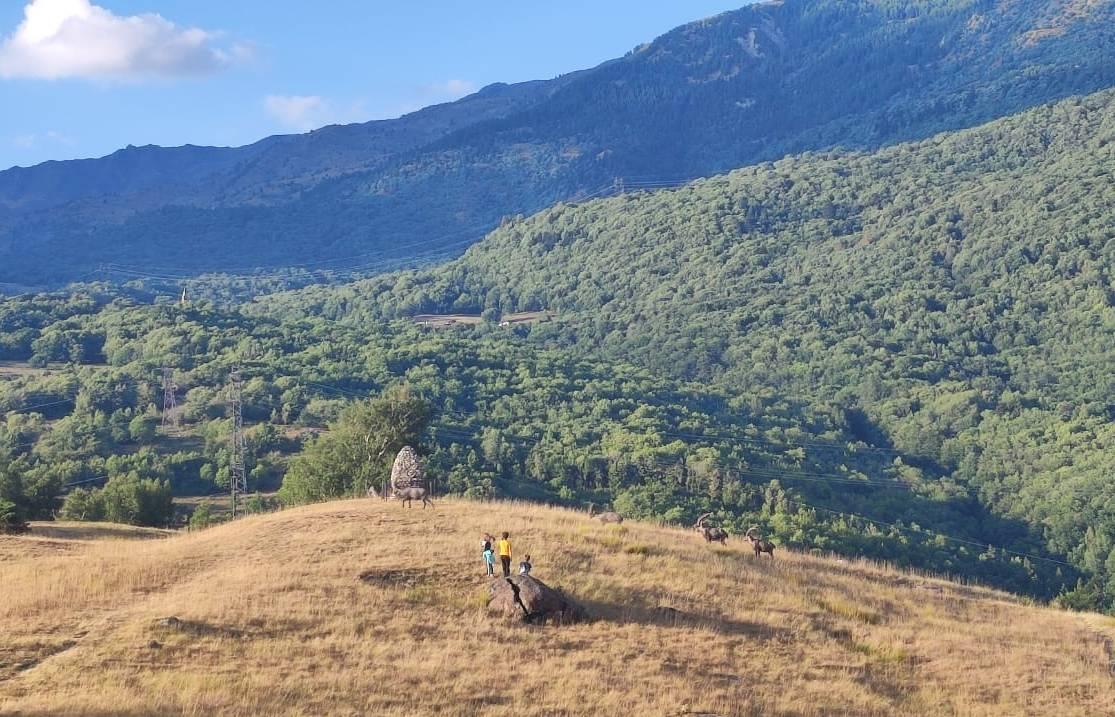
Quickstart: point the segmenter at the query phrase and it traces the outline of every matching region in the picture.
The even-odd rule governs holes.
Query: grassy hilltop
[[[578,513],[507,503],[475,503],[445,499],[426,512],[370,500],[338,502],[250,518],[190,535],[54,524],[49,532],[0,539],[0,714],[135,715],[165,714],[546,715],[1113,714],[1115,679],[1110,671],[1115,620],[1036,607],[1006,594],[864,564],[789,553],[758,562],[737,538],[725,548],[707,546],[693,532],[630,523],[604,528]],[[586,625],[537,628],[492,619],[483,611],[485,585],[475,544],[481,531],[511,530],[516,551],[532,553],[538,577],[582,600],[598,620]],[[170,615],[180,619],[175,627],[159,624]]]

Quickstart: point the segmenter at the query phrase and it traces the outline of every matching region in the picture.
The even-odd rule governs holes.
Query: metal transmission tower
[[[179,419],[176,408],[176,393],[178,386],[173,382],[172,369],[167,366],[162,369],[163,405],[162,418],[161,422],[162,426],[174,430],[178,429]]]
[[[245,468],[245,447],[243,431],[242,400],[242,380],[239,368],[233,368],[230,374],[229,399],[229,404],[232,421],[232,429],[229,466],[232,518],[237,517],[239,495],[247,491]]]

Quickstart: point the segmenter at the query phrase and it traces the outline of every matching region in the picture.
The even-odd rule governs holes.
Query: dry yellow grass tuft
[[[620,528],[601,526],[581,514],[518,504],[472,503],[442,499],[432,512],[367,499],[334,503],[246,519],[206,531],[159,540],[80,541],[57,553],[35,550],[35,536],[4,539],[0,550],[0,686],[0,714],[35,715],[676,715],[1115,714],[1115,677],[1110,673],[1112,621],[1033,606],[1007,595],[873,566],[780,552],[777,560],[756,560],[743,542],[712,548],[691,532],[629,523]],[[589,625],[532,627],[490,619],[483,608],[485,581],[477,547],[480,532],[510,530],[517,554],[532,553],[536,576],[582,600],[598,619]]]

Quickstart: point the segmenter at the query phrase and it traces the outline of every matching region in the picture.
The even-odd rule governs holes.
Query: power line
[[[40,408],[42,408],[74,402],[74,397],[68,398],[45,403],[22,407],[17,409],[12,409],[7,411],[8,414],[21,413],[34,410]]]
[[[243,430],[242,401],[242,381],[239,367],[235,367],[230,371],[229,405],[232,416],[232,432],[230,446],[229,468],[232,518],[236,519],[239,493],[247,493],[245,467],[245,444]]]
[[[179,417],[176,408],[176,393],[178,386],[173,380],[173,374],[172,369],[165,366],[162,370],[163,403],[162,422],[163,427],[173,430],[177,430],[179,426]]]
[[[316,382],[299,379],[303,384],[342,394],[360,398],[369,398],[369,392],[359,392]],[[291,378],[299,378],[293,376]]]
[[[714,434],[692,434],[679,432],[661,431],[661,435],[683,438],[710,441],[729,441],[733,442],[774,446],[828,449],[838,450],[847,454],[851,453],[847,447],[837,443],[813,441],[799,441],[787,440],[780,442],[768,440],[730,435]],[[856,452],[871,453],[900,456],[905,455],[897,450],[871,446],[856,446]]]
[[[792,500],[815,510],[857,519],[877,525],[921,534],[938,536],[951,542],[984,548],[988,548],[1005,553],[1033,560],[1055,564],[1076,569],[1074,565],[1068,562],[1021,551],[1016,551],[989,543],[979,542],[948,535],[939,531],[923,528],[917,528],[900,525],[867,517],[862,515],[835,510],[811,504],[796,498]]]
[[[100,476],[83,480],[76,481],[64,484],[62,487],[67,488],[95,482],[99,482],[109,480],[112,476],[104,475],[105,476]]]

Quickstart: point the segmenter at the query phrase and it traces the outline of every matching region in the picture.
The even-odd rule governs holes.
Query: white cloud
[[[250,48],[242,45],[222,46],[216,33],[196,28],[182,28],[156,14],[120,16],[87,0],[30,0],[25,7],[23,22],[0,44],[0,77],[52,79],[76,77],[91,78],[131,79],[206,74],[220,70],[251,55]]]
[[[37,148],[43,145],[59,145],[72,146],[77,143],[72,137],[53,130],[49,130],[42,133],[33,133],[16,136],[12,139],[11,143],[15,148],[23,150],[29,150]]]
[[[32,133],[14,137],[11,142],[12,146],[16,148],[25,150],[32,149],[35,147],[38,141],[38,136]]]
[[[302,132],[332,124],[341,124],[367,121],[373,117],[396,117],[431,105],[454,100],[477,91],[473,82],[455,79],[414,88],[405,100],[389,106],[382,113],[370,112],[366,101],[358,100],[350,103],[336,102],[320,95],[270,95],[264,98],[263,106],[268,115],[286,129]]]
[[[431,86],[431,91],[436,94],[440,94],[447,98],[454,99],[458,99],[476,91],[476,85],[468,80],[450,79],[443,83]]]
[[[293,129],[302,131],[309,130],[327,123],[327,118],[330,114],[329,103],[320,96],[293,96],[271,95],[265,98],[264,106],[268,114],[284,126]]]
[[[389,117],[396,117],[419,110],[432,105],[454,101],[472,93],[478,89],[472,81],[457,79],[451,79],[446,81],[422,86],[415,89],[407,99],[389,107],[384,114]]]
[[[263,105],[265,112],[280,125],[287,129],[302,132],[333,124],[344,124],[367,121],[370,117],[366,102],[361,99],[340,103],[318,95],[270,95],[264,98]]]

